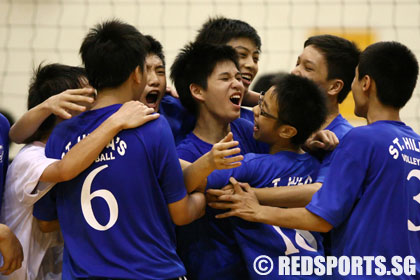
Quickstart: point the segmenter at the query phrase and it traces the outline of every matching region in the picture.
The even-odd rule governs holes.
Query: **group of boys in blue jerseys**
[[[206,279],[262,279],[255,269],[255,261],[261,254],[276,260],[279,256],[384,256],[388,261],[393,256],[413,256],[420,260],[420,212],[417,198],[420,192],[420,136],[400,120],[399,111],[411,97],[418,77],[418,62],[410,50],[398,42],[379,42],[360,52],[353,42],[331,35],[312,36],[306,41],[292,73],[275,77],[269,90],[258,95],[249,88],[258,71],[261,41],[255,29],[243,21],[220,17],[208,20],[199,31],[195,41],[187,44],[175,58],[170,75],[176,90],[166,87],[165,59],[161,44],[151,36],[144,36],[134,27],[117,20],[106,21],[93,27],[84,39],[80,51],[89,84],[97,90],[95,101],[89,110],[58,124],[50,135],[45,148],[47,158],[61,159],[79,142],[94,131],[128,101],[139,100],[161,115],[139,127],[120,131],[104,149],[93,163],[73,179],[58,184],[35,204],[33,213],[45,229],[58,220],[64,239],[62,279]],[[338,106],[353,91],[357,115],[367,119],[368,125],[354,128],[340,115]],[[274,271],[263,279],[323,279],[318,275],[279,275]],[[242,108],[243,103],[253,107],[252,111]],[[403,275],[392,279],[414,279]],[[362,279],[349,274],[346,279]],[[391,262],[383,264],[391,270]],[[363,276],[371,280],[377,276]],[[415,270],[420,274],[420,263]]]

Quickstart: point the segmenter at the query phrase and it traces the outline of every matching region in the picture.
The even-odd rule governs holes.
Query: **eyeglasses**
[[[261,92],[259,97],[258,104],[260,111],[260,115],[265,116],[263,117],[271,118],[277,120],[279,120],[280,119],[264,111],[262,107],[263,102],[264,98],[265,92]]]

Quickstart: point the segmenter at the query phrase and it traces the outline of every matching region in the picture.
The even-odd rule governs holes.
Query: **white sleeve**
[[[10,174],[12,177],[14,188],[16,196],[19,202],[28,205],[32,205],[49,191],[56,183],[47,183],[43,182],[38,185],[39,179],[47,167],[58,160],[56,159],[51,159],[46,157],[44,151],[44,147],[30,145],[23,148],[21,152],[16,157],[10,167],[12,169]]]

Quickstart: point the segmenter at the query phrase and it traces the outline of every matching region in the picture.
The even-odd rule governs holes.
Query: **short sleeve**
[[[323,183],[325,180],[326,175],[328,172],[331,163],[333,152],[332,152],[330,153],[329,153],[323,158],[318,174],[316,181],[316,182],[321,183]]]
[[[54,189],[47,193],[40,199],[34,204],[33,216],[37,218],[37,219],[45,221],[50,221],[57,220],[58,218],[56,204],[56,195]]]
[[[216,170],[211,173],[207,178],[207,184],[206,189],[220,189],[229,184],[229,178],[231,177],[235,177],[234,174],[234,169],[227,169],[225,170]],[[239,168],[241,167],[236,167]],[[239,180],[241,179],[236,179]]]
[[[53,190],[48,191],[45,195],[34,204],[34,208],[33,213],[34,217],[39,220],[48,221],[53,221],[58,219],[58,216],[56,204],[56,193],[55,189],[51,189]],[[45,147],[45,154],[48,158],[52,158],[59,159],[60,157],[58,154],[58,146],[55,140],[61,136],[59,136],[61,132],[60,127],[56,126],[54,132],[48,139],[47,143]],[[49,187],[44,184],[39,184],[40,191]]]
[[[177,154],[180,160],[181,159],[191,163],[195,161],[196,160],[196,156],[195,153],[188,149],[183,145],[181,144],[176,148]]]
[[[26,205],[32,205],[50,190],[56,183],[39,183],[39,179],[47,167],[58,160],[47,158],[44,154],[44,149],[41,147],[33,146],[25,148],[16,158],[12,166],[13,166],[14,171],[9,175],[13,177],[9,179],[16,182],[22,182],[15,189],[16,196],[20,202]]]
[[[206,189],[220,189],[229,184],[230,177],[234,177],[237,181],[241,182],[245,182],[252,183],[251,178],[252,180],[253,174],[251,163],[246,160],[250,154],[244,156],[245,157],[240,166],[232,169],[216,170],[211,173],[207,178],[207,184]]]
[[[368,168],[366,159],[369,147],[361,143],[352,137],[346,137],[342,144],[337,149],[333,154],[329,169],[322,187],[313,197],[311,202],[306,206],[307,210],[321,217],[335,227],[339,226],[348,216],[363,192],[363,182]]]
[[[154,146],[156,148],[155,152],[156,156],[154,162],[155,167],[158,172],[158,179],[164,195],[167,204],[173,203],[182,199],[187,195],[186,189],[184,184],[183,175],[175,145],[170,128],[166,120],[162,115],[157,122],[158,126],[153,128],[151,131],[157,131],[155,137],[147,137],[152,140],[159,139],[158,144]]]

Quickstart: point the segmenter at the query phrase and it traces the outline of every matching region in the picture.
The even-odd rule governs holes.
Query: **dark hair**
[[[282,72],[280,73],[270,73],[264,74],[258,77],[258,78],[253,84],[252,90],[259,93],[268,91],[274,84],[275,80],[280,78],[279,77],[279,76],[283,76],[288,74],[286,72]]]
[[[217,45],[197,43],[191,43],[186,45],[177,56],[171,68],[171,74],[170,76],[180,97],[180,100],[184,107],[188,109],[192,113],[196,115],[198,109],[197,104],[190,91],[190,85],[194,83],[200,86],[204,89],[207,89],[207,81],[209,77],[213,72],[217,64],[223,61],[232,61],[239,70],[236,51],[232,47],[225,45]]]
[[[28,110],[40,104],[52,96],[60,93],[68,89],[75,89],[82,88],[82,78],[87,77],[84,69],[80,67],[75,67],[59,64],[51,64],[43,66],[41,63],[38,68],[34,70],[34,73],[30,83],[27,105]],[[56,118],[52,113],[39,127],[33,135],[24,141],[26,143],[42,140],[54,127]]]
[[[113,88],[118,86],[125,82],[138,65],[143,72],[145,58],[147,54],[148,42],[140,32],[135,27],[117,20],[110,20],[96,26],[90,30],[84,40],[80,49],[80,53],[87,72],[87,76],[91,85],[98,90],[105,88]]]
[[[382,104],[399,109],[405,105],[411,97],[416,84],[419,71],[419,67],[418,62],[415,56],[406,46],[396,42],[379,42],[369,46],[361,53],[358,67],[359,81],[366,75],[370,76],[375,82],[377,90],[377,97]]]
[[[247,23],[243,21],[235,19],[230,19],[223,17],[216,17],[214,18],[209,18],[207,22],[205,22],[199,31],[195,39],[196,42],[207,43],[212,44],[223,45],[227,44],[230,40],[238,38],[247,38],[254,42],[257,48],[257,49],[261,49],[261,39],[254,28]]]
[[[351,85],[355,74],[355,69],[358,63],[360,52],[355,43],[343,38],[331,35],[317,35],[309,38],[305,41],[304,46],[305,47],[312,45],[324,55],[327,64],[328,74],[327,80],[338,79],[342,80],[344,84],[342,89],[337,96],[338,103],[342,103],[347,96],[351,89]]]
[[[277,99],[279,124],[285,123],[297,128],[297,133],[291,140],[292,144],[300,145],[304,143],[311,134],[317,131],[326,120],[327,112],[326,97],[324,92],[312,81],[306,78],[290,74],[277,77],[274,84],[274,94]]]
[[[165,57],[163,52],[163,48],[160,42],[150,35],[145,35],[146,40],[150,43],[149,44],[148,54],[154,54],[158,56],[161,60],[164,66],[165,66]]]

